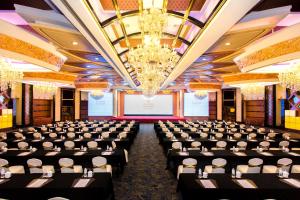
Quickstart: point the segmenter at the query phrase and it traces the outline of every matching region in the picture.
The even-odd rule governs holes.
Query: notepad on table
[[[105,152],[100,153],[103,155],[111,155],[113,153],[109,151],[105,151]]]
[[[201,154],[203,154],[205,156],[213,156],[215,154],[212,152],[201,152]]]
[[[257,187],[253,181],[246,179],[237,179],[235,180],[241,187],[246,188],[250,188],[254,189],[252,188],[257,188]]]
[[[268,156],[273,156],[273,154],[269,152],[260,152],[261,155]]]
[[[83,188],[87,186],[91,180],[92,179],[83,178],[85,179],[81,178],[83,179],[78,179],[77,182],[72,186],[75,188]]]
[[[288,183],[288,184],[293,186],[297,188],[300,188],[300,181],[296,179],[290,178],[288,179],[281,179],[282,181]]]
[[[199,180],[201,184],[204,188],[210,188],[208,189],[217,188],[215,184],[214,184],[212,180],[206,179],[201,179],[203,180]]]
[[[39,178],[41,179],[34,179],[25,187],[30,188],[38,188],[43,186],[49,182],[50,182],[51,179],[43,179]]]
[[[23,152],[21,153],[20,153],[16,156],[26,156],[32,153],[30,152]]]
[[[81,156],[85,154],[86,152],[81,151],[80,152],[76,152],[75,151],[74,156]]]
[[[52,152],[49,152],[44,155],[46,156],[54,156],[58,154],[60,152],[54,152],[56,151]]]
[[[288,152],[288,154],[295,156],[300,156],[300,154],[298,153],[292,152]]]
[[[189,154],[189,152],[179,152],[177,153],[181,156],[188,156]]]
[[[243,152],[234,152],[235,155],[240,156],[247,156],[247,154]]]

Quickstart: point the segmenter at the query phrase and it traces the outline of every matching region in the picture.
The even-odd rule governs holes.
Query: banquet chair
[[[61,132],[62,131],[62,127],[63,125],[60,127],[56,127],[55,130],[57,132]]]
[[[7,138],[7,134],[4,132],[0,132],[0,141],[8,139]]]
[[[256,133],[249,133],[248,137],[249,135],[249,139],[254,139],[258,136],[257,135]]]
[[[69,200],[69,199],[62,197],[53,197],[51,198],[47,199],[49,200]]]
[[[206,165],[204,171],[208,173],[225,173],[225,167],[227,163],[227,161],[225,159],[221,158],[217,158],[212,160],[212,165]]]
[[[235,124],[230,124],[229,127],[231,128],[235,128]]]
[[[208,133],[209,132],[209,128],[203,128],[203,132]]]
[[[70,132],[74,132],[75,130],[75,128],[73,127],[69,127],[67,130]]]
[[[259,146],[264,150],[268,150],[270,145],[270,142],[266,141],[263,141],[259,143]]]
[[[259,158],[251,158],[253,159],[249,159],[248,164],[249,165],[238,165],[237,167],[237,171],[240,171],[242,173],[259,173],[261,172],[261,168],[263,164],[263,160]]]
[[[112,174],[112,169],[111,165],[108,165],[107,163],[107,159],[104,157],[98,156],[93,158],[92,159],[93,169],[94,173],[96,173],[107,172]]]
[[[47,127],[42,127],[41,130],[42,133],[44,133],[48,131]]]
[[[283,139],[289,140],[287,139],[289,139],[291,134],[289,133],[283,133],[282,135]]]
[[[9,171],[13,174],[25,174],[25,170],[23,165],[14,165],[16,166],[12,166],[8,167],[8,171]]]
[[[85,132],[89,132],[89,128],[87,127],[83,127],[82,130],[82,132],[87,133]]]
[[[215,150],[225,150],[227,145],[227,142],[223,141],[219,141],[216,143],[216,147],[213,147],[210,149]]]
[[[293,165],[291,169],[291,173],[300,173],[300,165]]]
[[[74,139],[75,137],[75,133],[73,132],[69,132],[68,131],[67,136],[69,139]]]
[[[185,127],[183,128],[188,128],[190,126],[187,124],[182,125]]]
[[[95,141],[89,141],[87,144],[88,149],[97,149],[98,145],[99,144]]]
[[[30,174],[39,173],[43,173],[42,166],[42,161],[40,159],[32,158],[27,160],[27,165],[29,169]]]
[[[53,127],[53,124],[50,123],[46,125],[48,128]]]
[[[287,141],[283,140],[285,141],[280,141],[279,143],[279,147],[282,148],[288,148],[289,146],[289,141]]]
[[[218,130],[217,128],[218,132],[222,133],[226,130],[223,128],[218,128]]]
[[[253,128],[248,128],[247,127],[246,132],[251,133],[253,130]]]
[[[262,134],[266,132],[265,128],[259,128],[257,131],[257,132]]]
[[[49,137],[52,138],[52,139],[57,138],[57,134],[53,132],[49,134]]]
[[[66,150],[70,150],[74,149],[75,145],[76,144],[72,141],[67,141],[63,143],[65,144],[64,145]]]
[[[43,145],[44,150],[51,150],[53,148],[53,144],[54,143],[50,142],[46,141],[48,142],[43,142],[42,147]]]
[[[197,130],[197,128],[193,127],[189,130],[191,130],[191,132],[196,132]]]
[[[162,128],[163,133],[164,132],[168,132],[169,130],[170,129],[163,127],[165,128]]]
[[[124,132],[128,132],[132,129],[130,127],[126,127],[122,130],[126,131]]]
[[[245,124],[241,124],[239,125],[240,129],[242,129],[246,127],[246,125]]]
[[[28,149],[28,145],[29,146],[27,142],[18,142],[18,144],[17,144],[19,149],[22,150]]]
[[[182,165],[179,165],[177,171],[177,179],[179,179],[180,174],[183,173],[188,173],[195,174],[196,172],[197,160],[193,158],[187,158],[182,161]]]
[[[22,133],[16,132],[15,135],[14,135],[16,139],[25,139],[25,137]]]
[[[112,148],[115,149],[117,148],[116,142],[114,141],[112,141]]]
[[[92,126],[93,128],[97,128],[98,126],[98,124],[93,124]]]
[[[235,137],[233,138],[237,140],[241,139],[241,135],[242,137],[241,133],[234,133],[233,137]]]
[[[173,138],[174,134],[170,132],[167,132],[166,135],[166,137],[170,139]]]
[[[35,132],[36,131],[34,127],[28,127],[27,130],[29,132]]]
[[[181,150],[182,148],[182,143],[180,142],[173,142],[172,145],[172,149],[175,150]]]
[[[59,165],[61,168],[61,173],[73,173],[75,172],[73,166],[74,168],[74,161],[72,159],[68,158],[60,158],[59,161]]]
[[[193,141],[191,144],[191,148],[199,148],[200,150],[201,142],[197,141]]]
[[[181,138],[186,139],[190,138],[189,137],[189,134],[187,133],[182,133],[181,136]]]
[[[41,139],[42,137],[41,133],[37,132],[36,131],[33,135],[33,138],[36,139]]]
[[[236,133],[237,132],[237,128],[232,128],[229,130],[233,133]]]
[[[292,160],[288,158],[282,158],[277,161],[277,166],[271,165],[264,165],[263,168],[263,173],[278,173],[279,169],[280,168],[285,171],[289,172],[292,164]]]
[[[92,138],[92,134],[91,133],[85,132],[83,136],[84,138],[88,139]]]
[[[127,138],[127,133],[126,132],[122,132],[118,134],[118,135],[120,139],[123,139]]]
[[[94,130],[99,133],[100,132],[102,132],[102,128],[98,127]]]
[[[247,146],[247,142],[243,141],[239,141],[238,143],[237,141],[237,146],[239,149],[240,150],[246,150]]]
[[[174,132],[180,132],[180,128],[176,128],[178,127],[174,128]]]
[[[0,142],[0,150],[6,148],[8,147],[6,146],[8,146],[6,142]]]
[[[202,138],[203,139],[208,137],[208,134],[203,132],[204,133],[200,133],[200,138]]]
[[[71,125],[70,123],[70,127],[75,127],[75,124],[72,123]]]
[[[216,133],[215,136],[217,140],[218,138],[218,140],[223,138],[223,134],[221,133]]]
[[[9,162],[5,159],[0,158],[0,170],[3,169],[6,171],[7,171],[7,168],[9,164]]]
[[[104,132],[100,135],[105,139],[110,137],[110,133],[108,132]]]

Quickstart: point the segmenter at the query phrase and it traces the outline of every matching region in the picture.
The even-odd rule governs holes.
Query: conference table
[[[98,173],[94,174],[92,178],[83,178],[81,174],[62,174],[58,173],[53,175],[53,177],[49,178],[45,178],[40,174],[14,174],[8,179],[0,179],[0,198],[8,199],[13,200],[28,199],[35,200],[46,200],[53,197],[58,197],[56,196],[67,198],[71,200],[96,199],[99,200],[113,200],[114,196],[113,185],[111,175],[110,173]]]
[[[230,173],[232,168],[236,168],[236,166],[242,164],[247,165],[249,159],[254,158],[259,158],[263,159],[264,165],[277,165],[278,159],[283,158],[289,158],[293,160],[293,164],[300,164],[300,150],[289,152],[275,151],[259,152],[255,150],[249,150],[241,152],[235,152],[228,150],[213,150],[206,152],[202,152],[199,150],[188,150],[185,152],[181,152],[174,150],[170,150],[167,156],[167,164],[166,168],[171,170],[176,175],[178,166],[182,164],[183,159],[188,158],[195,158],[197,161],[197,169],[200,168],[204,169],[205,165],[211,165],[213,159],[218,158],[223,158],[227,160],[227,164],[225,167],[226,173]]]
[[[279,178],[277,174],[243,174],[241,178],[232,178],[230,174],[209,174],[207,179],[200,179],[194,174],[180,174],[177,189],[181,194],[183,200],[198,200],[202,199],[206,200],[211,199],[227,199],[248,200],[265,199],[288,200],[294,200],[299,199],[300,191],[300,174],[290,174],[288,178]]]
[[[92,158],[98,156],[102,156],[106,158],[108,163],[117,169],[117,175],[119,172],[123,172],[124,167],[126,164],[126,162],[124,150],[120,149],[114,149],[113,151],[109,151],[102,149],[96,150],[89,150],[85,151],[77,150],[62,150],[59,152],[51,150],[38,150],[34,151],[24,150],[9,150],[6,152],[0,152],[0,158],[7,159],[10,165],[20,165],[27,166],[27,160],[31,158],[35,158],[40,159],[43,163],[43,165],[54,165],[56,170],[60,169],[58,162],[60,158],[70,158],[74,160],[74,165],[82,165],[83,168],[92,168]]]
[[[43,149],[43,143],[46,142],[52,142],[54,146],[64,148],[64,143],[67,141],[73,141],[75,144],[75,148],[81,148],[81,146],[87,147],[87,143],[91,141],[93,141],[97,142],[98,146],[98,147],[102,148],[102,149],[107,147],[108,146],[112,146],[112,142],[114,141],[115,142],[118,149],[125,149],[129,150],[131,145],[131,142],[129,138],[120,139],[114,138],[98,139],[100,138],[86,138],[78,139],[80,138],[68,139],[69,138],[65,139],[58,138],[54,139],[50,138],[40,139],[27,139],[23,140],[9,139],[3,141],[7,143],[9,148],[18,148],[18,142],[27,142],[29,145],[38,149]]]
[[[201,138],[187,139],[181,138],[175,139],[163,138],[161,142],[161,146],[162,145],[165,152],[165,153],[170,149],[172,148],[172,143],[175,142],[181,142],[183,147],[189,148],[190,147],[192,142],[197,141],[201,142],[201,146],[203,146],[209,149],[213,148],[211,147],[216,147],[216,143],[219,141],[225,141],[227,144],[226,149],[231,149],[229,148],[237,147],[237,142],[242,141],[247,142],[247,149],[251,149],[255,148],[260,145],[258,144],[263,141],[267,141],[270,142],[270,147],[273,148],[273,147],[278,148],[279,144],[282,140],[280,139],[271,139],[267,140],[256,138],[258,139],[250,139],[252,140],[242,139],[237,140],[235,139],[218,139]],[[289,148],[299,147],[300,145],[300,141],[298,140],[292,139],[290,140],[289,141]]]

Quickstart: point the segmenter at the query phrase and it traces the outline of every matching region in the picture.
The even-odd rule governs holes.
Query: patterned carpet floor
[[[115,199],[118,200],[175,200],[180,199],[179,194],[176,193],[177,181],[171,173],[167,170],[165,170],[166,164],[166,158],[155,134],[153,124],[140,124],[140,131],[135,139],[134,143],[131,148],[129,154],[129,162],[124,171],[123,174],[113,180],[114,184]]]

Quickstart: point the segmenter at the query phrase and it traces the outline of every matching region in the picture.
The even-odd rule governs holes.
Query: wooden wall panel
[[[217,118],[217,102],[215,101],[209,101],[209,120],[216,120]]]
[[[80,119],[83,120],[87,120],[89,119],[88,114],[88,101],[86,100],[81,100],[80,105]]]
[[[35,99],[33,99],[33,125],[35,126],[39,126],[43,124],[45,124],[52,123],[53,119],[52,112],[52,108],[53,100]]]
[[[245,101],[245,123],[253,125],[264,126],[265,114],[265,109],[264,100],[249,100]]]

